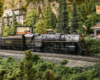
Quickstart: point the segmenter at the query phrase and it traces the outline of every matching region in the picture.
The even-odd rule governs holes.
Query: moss
[[[61,63],[63,65],[68,63],[68,60],[64,59],[63,59]]]

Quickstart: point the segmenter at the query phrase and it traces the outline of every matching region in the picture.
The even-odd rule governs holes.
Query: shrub
[[[17,80],[37,80],[35,78],[35,74],[36,72],[34,68],[32,68],[33,62],[31,60],[32,58],[32,54],[30,50],[24,52],[25,54],[25,60],[23,60],[20,62],[19,69],[20,67],[19,75]],[[17,77],[17,76],[16,75],[16,77]]]
[[[56,80],[56,77],[55,77],[53,72],[51,71],[53,70],[46,70],[43,74],[43,80]]]
[[[82,68],[76,67],[71,68],[74,70],[75,74],[77,74],[83,72]]]
[[[3,30],[3,36],[6,37],[10,35],[10,31],[8,26],[5,26]]]
[[[7,57],[7,62],[13,62],[15,60],[12,56],[8,56],[10,57]]]
[[[37,62],[38,64],[43,63],[43,58],[40,58]]]
[[[61,63],[63,65],[67,64],[68,62],[68,60],[64,59],[63,59]]]
[[[87,37],[89,38],[85,40],[86,46],[89,46],[86,48],[91,50],[93,54],[98,53],[100,53],[100,40],[96,40],[91,37]]]
[[[32,58],[31,61],[37,63],[40,58],[38,54],[32,54]]]
[[[96,74],[98,78],[99,77],[100,79],[100,63],[95,64],[94,66],[90,66],[83,68],[85,71],[91,69],[89,70],[93,70]]]
[[[56,77],[57,76],[59,78],[66,78],[70,77],[71,74],[73,74],[73,70],[71,68],[61,65],[55,65],[53,69],[53,71]]]
[[[74,74],[67,80],[93,80],[96,75],[94,71],[93,70],[89,70],[84,72],[83,72],[79,74]]]

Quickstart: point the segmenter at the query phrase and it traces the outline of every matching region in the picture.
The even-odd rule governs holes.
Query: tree
[[[47,28],[45,21],[43,20],[39,20],[35,25],[35,32],[39,34],[47,33],[46,32],[46,26]]]
[[[76,7],[76,2],[77,1],[73,0],[73,7],[72,18],[71,29],[70,27],[71,33],[76,32],[76,29],[78,29],[78,25],[79,27],[78,22],[77,14]]]
[[[26,26],[32,26],[32,20],[34,16],[34,22],[36,23],[38,15],[34,9],[30,10],[32,11],[27,12],[26,16],[26,20],[24,20],[25,27]]]
[[[32,23],[33,33],[35,33],[35,29],[34,31],[35,28],[34,26],[35,24],[35,20],[33,16]]]
[[[14,24],[10,25],[10,34],[13,35],[16,33],[14,25],[12,25]]]
[[[13,35],[16,34],[16,26],[17,26],[17,21],[16,21],[16,14],[14,14],[14,12],[13,12],[13,29],[11,29],[11,32],[14,32],[14,33],[10,33],[13,34]],[[13,31],[12,31],[13,30]]]
[[[79,5],[85,2],[85,0],[76,0],[76,4]],[[73,3],[73,0],[68,0],[72,3]],[[87,0],[87,1],[88,1],[89,0]]]
[[[7,13],[7,26],[9,26],[9,15]]]
[[[61,15],[62,17],[61,10],[62,12],[61,5],[62,7],[61,0],[59,0],[59,12],[58,21],[58,25],[56,29],[56,30],[58,33],[61,32],[61,17],[62,19]]]
[[[3,14],[3,0],[0,0],[0,18]]]
[[[64,33],[64,34],[69,33],[68,24],[68,14],[66,4],[67,6],[66,0],[59,0],[59,20],[58,25],[57,32]]]
[[[46,70],[43,74],[43,80],[57,80],[57,79],[54,74],[52,70]]]
[[[51,7],[49,6],[48,5],[44,11],[44,18],[46,25],[46,29],[47,29],[51,28],[50,23],[50,19],[51,11]]]
[[[10,31],[8,26],[5,26],[3,30],[3,36],[6,37],[10,35]]]
[[[97,21],[97,16],[98,15],[94,14],[92,16],[92,25],[90,26],[92,26],[96,25]]]
[[[3,35],[3,31],[4,25],[4,18],[2,18],[2,28],[1,26],[2,31],[2,35]]]
[[[16,17],[16,13],[15,15],[13,11],[13,22],[14,26],[17,26],[17,22],[16,19],[17,21]]]
[[[32,58],[32,54],[30,50],[26,51],[25,52],[25,56],[23,60],[21,60],[20,65],[19,69],[20,67],[20,71],[18,75],[20,76],[15,75],[17,76],[16,77],[17,79],[15,80],[36,80],[35,75],[36,72],[35,71],[33,67],[32,69],[33,63],[31,60]]]
[[[80,22],[86,26],[88,30],[88,31],[86,32],[91,33],[90,26],[91,28],[93,24],[94,25],[95,22],[95,25],[98,20],[98,18],[95,18],[94,23],[93,21],[93,17],[94,15],[95,14],[95,17],[96,16],[98,15],[96,14],[95,13],[96,13],[96,6],[94,5],[100,4],[100,0],[88,0],[90,1],[85,0],[85,3],[82,4],[77,7],[77,15],[78,13],[77,18],[79,19],[79,23]]]
[[[62,22],[61,23],[62,27],[61,25],[62,29],[62,33],[66,33],[64,34],[69,33],[68,20],[68,13],[66,9],[67,9],[67,8],[66,4],[67,6],[66,0],[62,0],[62,13],[61,11],[62,17]]]
[[[44,19],[44,16],[42,12],[41,15],[41,19]]]
[[[51,13],[50,19],[51,27],[55,28],[56,26],[57,19],[55,14],[52,12]]]
[[[41,12],[41,7],[39,5],[38,11],[39,15],[40,15],[42,11]]]

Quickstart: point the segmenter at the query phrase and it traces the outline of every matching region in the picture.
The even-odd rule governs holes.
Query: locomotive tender
[[[57,34],[27,34],[20,36],[14,36],[4,37],[0,37],[0,46],[1,48],[20,49],[24,50],[31,49],[31,51],[35,51],[33,52],[37,51],[48,52],[55,53],[53,52],[60,53],[70,53],[74,52],[79,54],[80,55],[84,54],[85,50],[84,52],[84,40],[82,36],[80,35],[72,34],[64,35],[60,33],[55,33]]]

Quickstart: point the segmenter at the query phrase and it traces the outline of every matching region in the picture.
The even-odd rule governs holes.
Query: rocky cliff
[[[39,1],[39,3],[35,1],[34,5],[33,2],[30,2],[27,7],[27,11],[30,11],[31,9],[35,9],[37,13],[38,13],[39,10],[38,9],[39,9],[39,5],[42,11],[42,13],[46,7],[46,6],[50,5],[52,9],[52,10],[55,14],[58,15],[58,7],[59,7],[59,5],[58,2],[54,1],[53,2],[49,2],[49,0],[43,0],[43,2],[42,2],[42,0],[41,1]],[[4,10],[6,10],[6,9],[14,9],[15,8],[21,7],[24,6],[26,4],[27,0],[22,0],[22,2],[19,2],[19,0],[4,0]],[[67,3],[70,4],[70,1],[66,0]],[[12,7],[12,5],[14,6]],[[43,3],[43,2],[45,2]],[[18,5],[18,4],[20,4]],[[70,5],[70,6],[72,6]],[[14,4],[13,4],[14,3]]]

